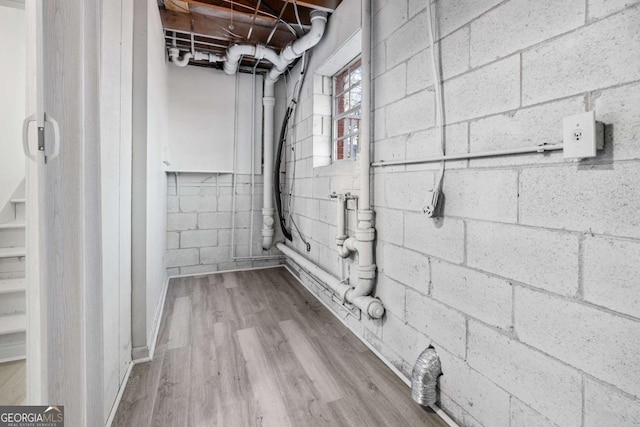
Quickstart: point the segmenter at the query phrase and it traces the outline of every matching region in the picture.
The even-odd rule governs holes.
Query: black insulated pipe
[[[284,145],[286,141],[286,137],[289,119],[293,111],[293,106],[291,105],[287,108],[281,128],[276,160],[274,170],[274,189],[277,212],[279,219],[279,221],[284,237],[290,241],[292,241],[292,234],[290,228],[287,228],[283,210],[283,206],[281,187],[280,183],[282,156]],[[294,100],[291,104],[295,104]]]

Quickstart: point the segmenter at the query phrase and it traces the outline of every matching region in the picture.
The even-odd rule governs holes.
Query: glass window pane
[[[359,150],[359,137],[361,113],[360,108],[362,93],[361,83],[362,77],[360,60],[354,63],[344,69],[334,77],[334,96],[333,145],[334,161],[350,159],[355,159]]]
[[[345,90],[349,87],[349,76],[348,72],[345,71],[337,75],[335,79],[335,92],[336,94],[341,92]]]
[[[344,141],[345,158],[350,159],[352,158],[351,145],[351,140],[350,138],[346,138]]]
[[[349,108],[353,108],[357,106],[361,103],[361,87],[358,85],[350,90],[350,97]]]
[[[349,122],[349,128],[348,133],[350,134],[357,133],[359,130],[359,119],[350,119]]]
[[[345,93],[345,94],[338,96],[336,100],[336,109],[338,114],[344,113],[344,112],[348,110],[348,93]]]
[[[350,74],[350,84],[352,85],[361,81],[361,69],[359,61],[356,66],[356,68],[352,68],[352,70]]]
[[[338,140],[336,146],[336,160],[343,160],[344,158],[344,147],[345,141],[343,140]]]
[[[347,120],[349,119],[341,119],[336,122],[336,139],[340,138],[346,135],[347,133],[347,125],[348,127]]]

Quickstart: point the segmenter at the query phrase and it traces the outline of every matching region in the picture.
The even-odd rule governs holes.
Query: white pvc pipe
[[[180,67],[185,67],[189,62],[189,60],[194,56],[189,52],[185,53],[181,59],[180,56],[180,52],[178,48],[173,47],[169,49],[169,56],[171,61],[176,65]]]
[[[452,154],[419,159],[398,160],[390,161],[383,161],[375,162],[370,165],[373,167],[379,167],[428,163],[439,162],[445,160],[461,160],[477,158],[491,157],[533,153],[542,153],[550,151],[563,150],[563,144],[540,144],[542,145],[510,149],[499,150],[471,153]]]
[[[236,73],[239,67],[240,58],[243,56],[248,56],[256,58],[257,60],[266,59],[275,67],[283,72],[288,65],[280,55],[271,49],[266,47],[263,45],[253,45],[243,44],[231,46],[227,49],[226,58],[224,65],[224,70],[226,74],[232,75]]]
[[[263,209],[263,226],[262,231],[263,241],[262,246],[264,250],[270,249],[273,244],[275,219],[274,218],[275,211],[273,207],[273,176],[274,166],[273,162],[274,146],[274,117],[275,95],[275,83],[287,66],[309,49],[316,45],[324,34],[327,18],[327,13],[314,10],[311,14],[312,28],[307,34],[286,47],[276,59],[272,50],[262,47],[253,51],[258,57],[270,60],[273,66],[265,79],[263,99],[264,112],[263,116],[264,166]],[[238,52],[245,52],[243,45],[238,45],[228,49],[233,51],[226,56],[228,60],[225,64],[225,72],[230,72],[237,69],[239,58],[235,59]]]
[[[169,57],[172,62],[176,65],[180,67],[184,67],[188,65],[190,58],[199,61],[206,60],[210,62],[220,62],[225,60],[225,57],[217,55],[212,53],[207,53],[198,51],[192,52],[194,53],[188,52],[184,53],[183,57],[180,59],[180,51],[177,47],[173,47],[169,49]]]
[[[360,187],[361,193],[359,197],[359,210],[370,210],[370,141],[371,119],[371,0],[362,0],[362,26],[361,85],[362,92],[361,97],[361,116],[360,137],[359,141],[360,147]]]
[[[358,252],[358,280],[356,286],[351,288],[346,295],[346,299],[366,312],[370,317],[379,318],[384,314],[384,308],[380,301],[370,296],[373,290],[376,271],[373,248],[375,239],[375,229],[373,225],[373,213],[370,202],[370,147],[371,113],[371,7],[370,0],[363,0],[361,12],[362,22],[362,44],[361,67],[362,74],[361,85],[362,89],[361,102],[360,150],[359,157],[360,179],[360,194],[358,201],[356,236],[347,238],[345,221],[346,201],[344,195],[338,195],[337,217],[338,233],[336,237],[339,257],[346,258],[353,252]]]
[[[270,249],[273,243],[273,238],[275,233],[274,226],[274,213],[272,188],[273,186],[273,170],[274,166],[273,162],[274,142],[274,108],[275,104],[274,87],[274,82],[265,79],[263,103],[263,140],[264,144],[263,151],[264,165],[263,204],[263,210],[262,208],[263,222],[262,232],[263,239],[262,248],[266,250]]]
[[[275,245],[279,250],[307,272],[326,285],[342,300],[351,303],[372,318],[381,318],[384,314],[384,307],[381,301],[370,296],[353,296],[353,288],[341,281],[300,254],[283,243],[279,242]]]
[[[311,261],[283,243],[280,242],[276,243],[276,248],[317,279],[328,286],[341,300],[344,300],[347,293],[350,289],[348,285],[342,282],[337,278],[315,264]]]
[[[359,155],[360,181],[360,195],[358,199],[358,213],[356,233],[357,242],[351,246],[358,251],[358,283],[351,293],[352,298],[365,297],[373,291],[373,283],[376,273],[376,266],[374,260],[373,247],[375,239],[375,230],[373,226],[373,213],[370,202],[370,146],[371,116],[371,0],[362,0],[361,4],[362,34],[362,44],[361,67],[362,74],[361,85],[362,89],[361,102],[360,151]]]
[[[346,247],[345,242],[347,240],[346,227],[346,219],[347,199],[342,195],[338,195],[337,200],[337,227],[336,244],[338,247],[338,253],[340,257],[345,258],[349,257],[351,251]]]

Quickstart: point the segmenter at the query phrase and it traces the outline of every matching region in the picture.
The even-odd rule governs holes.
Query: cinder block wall
[[[301,271],[307,285],[408,377],[418,353],[432,343],[442,359],[444,375],[440,379],[440,405],[463,426],[616,426],[640,424],[640,161],[640,6],[636,0],[578,0],[556,1],[510,0],[438,0],[435,4],[439,20],[446,114],[447,153],[470,152],[561,142],[562,117],[595,109],[599,120],[606,123],[606,149],[594,160],[572,163],[563,161],[561,153],[504,157],[448,163],[444,182],[445,204],[443,217],[434,221],[421,214],[439,164],[376,169],[372,180],[376,215],[378,280],[375,294],[385,302],[387,314],[383,321],[357,320],[332,301]],[[426,27],[426,0],[374,0],[374,160],[416,158],[439,154],[435,133],[435,103]],[[330,191],[358,191],[355,164],[346,162],[314,169],[313,156],[322,149],[313,145],[325,131],[320,113],[314,114],[314,102],[325,94],[321,76],[306,80],[294,131],[295,167],[294,218],[313,246],[308,256],[334,274],[356,275],[352,260],[342,265],[335,251],[335,202],[326,197]],[[323,63],[322,53],[311,59],[311,70]],[[296,235],[293,244],[304,254],[304,246]],[[292,157],[288,159],[288,177],[293,173]],[[319,45],[320,53],[338,48]]]
[[[166,261],[168,274],[171,276],[275,265],[282,263],[282,260],[254,260],[234,259],[234,257],[249,257],[249,246],[253,243],[253,256],[266,256],[279,254],[275,249],[264,253],[261,248],[262,206],[263,183],[261,175],[255,175],[253,240],[251,237],[251,175],[237,175],[235,210],[235,225],[233,221],[233,180],[231,174],[187,174],[183,173],[178,176],[178,188],[174,173],[168,176],[167,241]],[[232,226],[235,226],[235,245],[232,249]]]

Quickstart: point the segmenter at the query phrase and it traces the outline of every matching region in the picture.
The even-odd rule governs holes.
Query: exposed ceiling
[[[310,12],[315,9],[332,13],[342,0],[158,0],[167,46],[172,46],[174,39],[177,47],[182,51],[189,51],[193,49],[203,52],[224,55],[229,45],[244,43],[266,45],[278,52],[290,42],[298,38],[310,29]],[[251,71],[256,65],[254,58],[243,58],[239,71]],[[197,65],[220,68],[221,64],[191,60],[191,65]],[[257,64],[257,71],[266,71],[272,65],[264,59]]]

